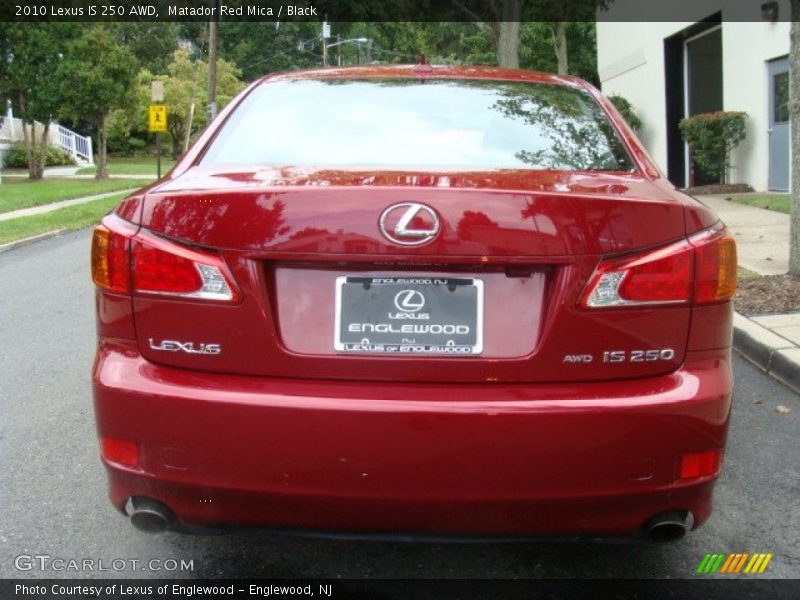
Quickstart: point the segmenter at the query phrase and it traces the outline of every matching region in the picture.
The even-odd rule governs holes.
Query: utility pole
[[[337,62],[338,66],[342,66],[341,44],[341,33],[337,34]]]
[[[209,23],[209,53],[208,76],[208,105],[207,109],[208,113],[209,121],[213,120],[217,113],[216,91],[217,87],[217,66],[218,44],[219,6],[219,0],[211,0],[211,4],[213,9],[212,19]]]
[[[328,50],[327,39],[330,38],[330,25],[327,21],[323,21],[322,25],[321,38],[323,57],[323,66],[326,67],[329,65],[328,56]]]

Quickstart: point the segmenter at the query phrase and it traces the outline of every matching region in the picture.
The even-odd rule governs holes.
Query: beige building
[[[680,10],[680,15],[695,19],[681,22],[646,20],[654,17],[650,6],[637,0],[616,0],[609,9],[598,14],[597,33],[598,70],[603,93],[622,95],[630,101],[644,122],[640,137],[653,157],[672,182],[679,186],[712,182],[691,163],[677,124],[683,116],[720,110],[743,111],[747,113],[747,139],[733,152],[730,182],[748,183],[758,190],[788,191],[790,178],[788,104],[789,1],[785,0],[770,2],[735,3],[735,11],[723,0],[695,0]]]

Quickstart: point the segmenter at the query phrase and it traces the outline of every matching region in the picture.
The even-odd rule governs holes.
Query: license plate
[[[483,351],[483,280],[471,278],[402,277],[341,276],[336,279],[334,349],[343,352],[379,354],[476,355]]]

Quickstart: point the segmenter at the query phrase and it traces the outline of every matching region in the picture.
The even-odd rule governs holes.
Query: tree
[[[451,0],[454,4],[462,9],[475,23],[478,27],[491,41],[495,46],[497,58],[497,64],[502,67],[519,68],[519,41],[520,23],[524,0],[501,0],[501,5],[499,9],[493,2],[489,6],[491,14],[496,20],[492,22],[484,21],[482,17],[472,11],[459,0]]]
[[[595,22],[597,9],[605,9],[612,0],[537,0],[533,5],[527,15],[533,20],[549,22],[550,29],[551,45],[556,58],[557,65],[556,72],[560,74],[569,74],[569,57],[568,30],[573,26],[579,23]]]
[[[789,105],[790,115],[791,149],[792,164],[791,169],[791,192],[789,272],[795,275],[800,275],[800,0],[791,0],[791,6],[792,20],[790,32],[790,52],[789,56],[790,64],[790,98]]]
[[[207,62],[199,59],[192,59],[189,51],[185,49],[174,51],[172,62],[167,66],[167,74],[155,75],[146,70],[141,71],[137,78],[137,101],[135,114],[130,117],[134,123],[144,123],[146,110],[150,95],[150,85],[153,80],[160,80],[164,82],[165,96],[164,101],[168,111],[168,130],[172,139],[172,155],[175,160],[181,153],[192,132],[202,128],[207,122],[207,115],[202,108],[208,103],[208,90],[206,85],[208,70]],[[217,63],[217,101],[221,110],[244,86],[239,79],[240,71],[230,62],[220,59]]]
[[[117,23],[117,39],[133,53],[137,60],[139,68],[161,73],[165,71],[167,65],[178,45],[179,24],[170,22],[133,21],[126,21]]]
[[[558,58],[553,50],[553,23],[544,21],[522,22],[520,33],[520,67],[547,72],[563,72],[563,66],[558,65]],[[566,24],[565,32],[569,56],[566,73],[578,76],[598,86],[596,42],[596,23],[592,21],[577,21]]]
[[[59,93],[60,83],[57,73],[67,42],[78,33],[74,23],[28,23],[23,26],[8,22],[0,22],[0,98],[11,100],[16,114],[22,119],[29,178],[40,179],[43,175],[51,122],[56,116],[59,106]]]
[[[108,178],[107,163],[107,122],[111,112],[132,100],[131,93],[137,70],[137,60],[128,48],[119,44],[116,36],[115,25],[102,23],[89,26],[79,38],[69,43],[58,71],[62,87],[60,95],[62,102],[62,114],[67,118],[88,120],[95,128],[97,142],[96,163],[96,179]]]
[[[497,52],[497,64],[502,67],[517,68],[520,64],[520,20],[525,24],[534,23],[547,26],[547,34],[549,45],[555,59],[555,72],[562,74],[569,74],[569,31],[579,25],[594,24],[597,10],[607,7],[612,0],[501,0],[499,8],[494,2],[489,4],[489,11],[497,22],[486,22],[477,14],[473,12],[459,0],[450,0],[471,18],[479,28],[494,44]]]

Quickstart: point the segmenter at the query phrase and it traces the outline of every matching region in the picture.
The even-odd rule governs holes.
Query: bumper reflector
[[[132,467],[138,466],[139,458],[139,452],[138,445],[134,442],[113,438],[101,437],[101,449],[102,455],[105,460],[125,466]]]
[[[682,455],[680,466],[680,479],[690,479],[714,475],[719,471],[721,463],[721,450],[712,450],[703,452]]]

